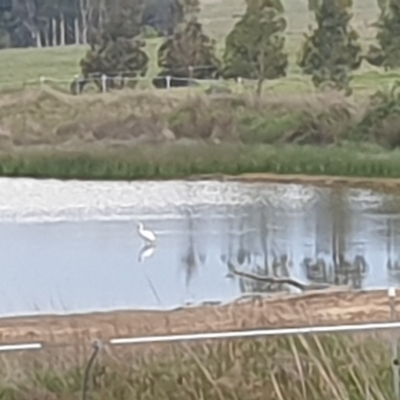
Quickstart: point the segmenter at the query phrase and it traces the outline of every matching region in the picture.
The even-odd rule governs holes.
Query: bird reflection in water
[[[141,263],[142,263],[147,259],[153,256],[155,251],[155,245],[151,243],[147,243],[149,244],[146,244],[140,249],[138,257],[138,261]]]
[[[138,232],[141,237],[145,240],[145,244],[140,250],[138,256],[138,261],[142,264],[145,260],[150,258],[154,255],[156,246],[156,237],[154,233],[150,231],[145,230],[143,224],[139,223],[138,226]],[[149,277],[145,268],[142,268],[142,271],[149,286],[151,290],[153,295],[157,301],[160,307],[163,304],[153,283]]]

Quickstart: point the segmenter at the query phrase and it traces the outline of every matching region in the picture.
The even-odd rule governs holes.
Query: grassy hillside
[[[80,72],[79,61],[84,55],[86,51],[85,46],[69,46],[64,48],[26,49],[12,49],[0,51],[0,89],[15,88],[20,88],[28,84],[37,84],[41,76],[50,77],[60,82],[53,83],[67,90],[72,78]],[[245,0],[203,0],[201,19],[208,34],[217,40],[219,52],[223,49],[225,37],[232,28],[238,16],[244,11]],[[297,52],[302,42],[303,33],[307,30],[308,25],[312,22],[312,17],[307,10],[306,0],[286,0],[285,5],[289,25],[288,30],[288,50],[291,56],[291,64],[290,71],[292,76],[297,75],[299,71],[295,64]],[[354,24],[360,32],[365,47],[373,39],[375,32],[372,27],[367,27],[378,17],[378,11],[375,0],[355,0],[354,15]],[[156,60],[156,52],[161,40],[148,40],[147,48],[151,61],[148,77],[150,78],[157,73]],[[304,83],[297,78],[287,79],[289,88],[300,86],[300,90],[304,90]],[[360,79],[355,83],[364,85],[371,78],[367,77]],[[364,66],[362,72],[371,70],[369,66]],[[377,77],[373,76],[369,83],[374,83]]]
[[[87,46],[67,46],[65,47],[46,48],[38,49],[34,48],[26,49],[9,49],[0,51],[0,89],[14,88],[16,89],[31,85],[38,85],[41,76],[54,79],[56,85],[68,89],[70,83],[74,76],[80,73],[79,61],[84,57],[87,50]],[[152,60],[149,71],[149,76],[156,75],[156,52],[161,40],[148,40],[146,49]]]

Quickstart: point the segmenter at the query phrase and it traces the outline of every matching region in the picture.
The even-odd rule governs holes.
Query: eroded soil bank
[[[247,329],[293,327],[312,325],[340,324],[390,321],[391,313],[387,291],[360,292],[329,290],[325,292],[315,292],[302,295],[284,295],[222,306],[207,306],[195,308],[182,308],[175,311],[162,312],[128,311],[65,316],[49,316],[6,318],[0,319],[0,339],[2,343],[16,342],[39,341],[74,344],[79,342],[90,342],[95,339],[107,340],[114,337],[156,335],[176,333],[210,332]],[[399,294],[396,299],[397,308],[400,300]]]

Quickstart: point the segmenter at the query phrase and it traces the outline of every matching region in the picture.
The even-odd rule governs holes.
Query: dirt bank
[[[75,343],[79,341],[90,341],[96,338],[104,340],[114,337],[176,333],[181,333],[275,327],[291,327],[315,324],[330,324],[390,321],[390,307],[387,291],[358,292],[328,291],[323,293],[309,293],[301,296],[285,295],[249,302],[218,307],[186,308],[171,312],[118,312],[68,316],[50,316],[23,318],[6,318],[0,320],[0,341],[4,343],[28,341],[48,341],[60,343]],[[396,305],[399,306],[400,294],[396,299]]]

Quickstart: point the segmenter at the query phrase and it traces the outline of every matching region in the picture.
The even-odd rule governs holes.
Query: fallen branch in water
[[[332,286],[328,284],[306,284],[291,278],[284,278],[263,276],[251,273],[236,270],[231,264],[229,267],[230,272],[235,275],[243,278],[271,284],[283,284],[292,286],[302,291],[325,290]]]

